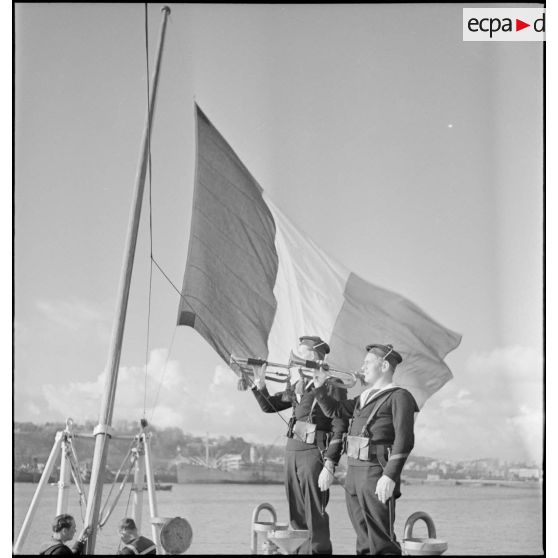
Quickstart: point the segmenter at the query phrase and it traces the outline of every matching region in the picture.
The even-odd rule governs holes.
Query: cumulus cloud
[[[492,351],[474,353],[460,370],[454,370],[455,378],[429,400],[417,416],[415,454],[450,459],[475,459],[485,457],[500,457],[507,460],[541,460],[542,442],[542,357],[532,348],[513,346]],[[224,365],[216,366],[209,374],[207,369],[186,368],[177,361],[169,360],[166,349],[151,350],[146,383],[144,365],[120,367],[114,419],[137,420],[143,415],[144,395],[148,420],[159,427],[178,427],[195,435],[226,436],[242,436],[249,441],[270,443],[283,438],[286,428],[285,417],[277,414],[263,414],[249,390],[244,392],[237,391],[237,377]],[[69,416],[81,422],[87,419],[97,420],[106,376],[101,372],[94,380],[44,386],[43,391],[51,409],[58,411],[61,420]],[[277,386],[270,384],[271,391]]]
[[[227,367],[220,365],[218,365],[215,370],[210,388],[214,393],[225,386],[226,390],[236,386],[237,380],[235,375],[231,373],[231,370]]]
[[[42,386],[42,391],[47,403],[49,409],[57,412],[63,417],[83,417],[83,420],[88,420],[96,418],[99,412],[102,390],[103,390],[105,373],[99,375],[95,381],[85,382],[71,382],[64,384],[46,384]]]
[[[542,440],[543,422],[543,416],[539,409],[532,409],[526,406],[521,406],[518,414],[505,420],[510,427],[518,436],[526,447],[530,455],[536,456],[540,450],[539,446]]]
[[[455,397],[449,397],[441,401],[440,406],[443,409],[458,409],[463,410],[470,407],[474,405],[474,401],[469,390],[461,389]]]
[[[195,370],[187,372],[182,369],[178,361],[168,360],[166,349],[151,350],[147,371],[147,382],[145,380],[145,366],[120,367],[114,411],[114,421],[139,419],[143,414],[145,393],[146,418],[158,427],[180,427],[186,432],[201,435],[207,432],[212,436],[245,436],[249,441],[270,443],[270,437],[275,438],[285,430],[283,420],[276,415],[263,415],[251,393],[237,391],[237,378],[231,370],[224,366],[218,365],[211,376]],[[58,412],[61,420],[70,416],[79,422],[87,420],[97,420],[107,373],[102,372],[93,381],[73,382],[62,385],[50,384],[43,386],[43,393],[50,409]],[[147,391],[143,387],[147,383]]]
[[[472,354],[461,371],[456,371],[454,380],[448,384],[426,404],[417,421],[416,453],[453,456],[462,458],[501,457],[508,460],[540,461],[542,457],[542,357],[534,348],[518,346],[510,346]]]

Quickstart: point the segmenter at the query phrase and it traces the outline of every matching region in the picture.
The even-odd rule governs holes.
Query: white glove
[[[395,486],[395,482],[392,479],[385,475],[381,475],[383,476],[378,480],[375,492],[378,498],[384,504],[392,497]]]
[[[333,482],[334,478],[333,472],[335,467],[331,461],[327,460],[319,476],[318,481],[318,485],[321,491],[327,491]]]
[[[324,384],[328,377],[326,373],[320,369],[319,370],[315,370],[313,374],[314,386],[317,388],[321,387]]]
[[[265,376],[267,364],[256,366],[255,364],[252,368],[254,375],[254,382],[257,389],[260,390],[264,389],[266,387]]]

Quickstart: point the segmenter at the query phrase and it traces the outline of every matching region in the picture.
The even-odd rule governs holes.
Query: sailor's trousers
[[[319,448],[315,446],[309,446],[309,449],[301,450],[287,450],[285,454],[285,484],[291,524],[292,529],[305,529],[309,531],[308,538],[298,550],[297,554],[332,554],[332,547],[330,539],[329,516],[325,511],[325,507],[329,498],[329,491],[323,492],[318,488],[318,478],[323,468],[323,462]]]
[[[393,525],[395,514],[395,499],[392,500],[393,510],[390,518],[388,503],[383,504],[375,494],[376,485],[383,473],[383,469],[379,463],[371,463],[363,466],[350,465],[346,476],[345,489],[346,503],[350,519],[357,535],[356,550],[356,555],[363,555],[388,554],[401,555],[401,549],[398,543],[390,538],[390,521]],[[397,486],[394,493],[399,494],[399,487]]]

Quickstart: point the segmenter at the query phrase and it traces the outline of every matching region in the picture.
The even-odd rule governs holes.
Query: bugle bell
[[[302,374],[308,377],[313,377],[313,370],[321,370],[327,374],[328,378],[338,380],[342,383],[345,388],[350,388],[354,386],[358,380],[363,381],[363,378],[360,372],[352,372],[339,370],[332,367],[327,363],[323,361],[318,361],[306,360],[300,357],[291,350],[289,361],[289,367],[297,367],[302,369]]]
[[[249,358],[237,357],[231,354],[229,363],[230,367],[239,377],[238,385],[237,387],[239,391],[246,391],[249,386],[253,386],[255,382],[254,373],[252,367],[266,365],[273,368],[287,369],[287,373],[275,370],[266,370],[265,378],[271,381],[282,383],[288,382],[289,376],[288,368],[290,368],[288,364],[275,363],[263,359],[248,357]]]

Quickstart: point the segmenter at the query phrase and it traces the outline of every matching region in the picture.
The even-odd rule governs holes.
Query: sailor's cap
[[[317,336],[302,336],[298,339],[300,343],[306,345],[311,349],[319,353],[323,357],[330,352],[330,348],[328,344],[319,337]]]
[[[394,350],[393,345],[389,344],[370,344],[366,346],[366,352],[372,352],[386,360],[395,368],[398,364],[402,362],[402,356],[398,352]]]

